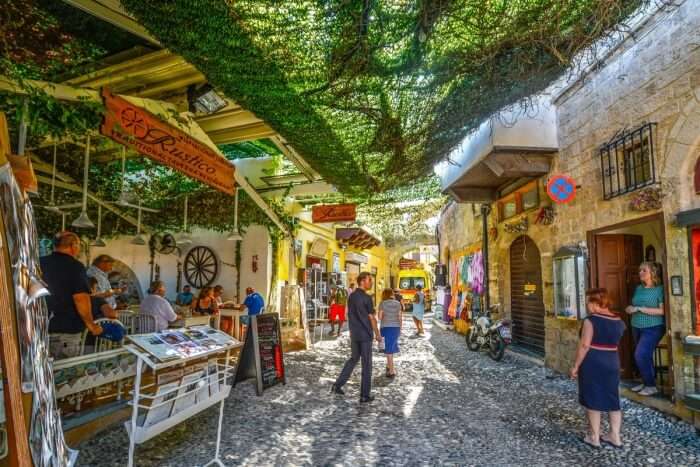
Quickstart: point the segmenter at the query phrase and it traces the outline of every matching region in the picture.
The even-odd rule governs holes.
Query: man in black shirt
[[[365,292],[372,289],[372,276],[367,272],[361,272],[357,279],[358,286],[350,295],[348,299],[348,321],[351,343],[351,356],[347,361],[330,391],[336,394],[344,394],[342,388],[350,377],[358,361],[362,360],[361,402],[371,402],[374,398],[370,396],[372,368],[372,342],[375,337],[378,342],[382,340],[378,329],[372,298]]]
[[[73,232],[60,232],[54,239],[54,249],[53,253],[40,259],[43,278],[46,283],[51,294],[46,297],[46,301],[50,318],[49,325],[50,353],[54,358],[59,359],[77,356],[80,351],[81,334],[86,328],[95,336],[102,334],[102,328],[94,323],[91,307],[90,291],[85,266],[76,259],[80,252],[80,238]]]

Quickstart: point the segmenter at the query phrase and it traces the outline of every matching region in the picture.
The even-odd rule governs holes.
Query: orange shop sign
[[[334,222],[353,221],[356,219],[356,204],[338,204],[334,205],[321,205],[313,206],[312,211],[312,221],[315,223]]]
[[[165,122],[147,110],[137,106],[122,98],[114,95],[106,88],[102,92],[106,110],[100,130],[102,134],[121,144],[131,148],[159,163],[166,165],[215,189],[233,195],[235,187],[233,164],[223,158],[212,149],[181,130]]]

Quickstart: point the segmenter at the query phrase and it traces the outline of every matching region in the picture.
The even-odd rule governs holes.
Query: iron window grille
[[[600,147],[600,157],[604,199],[608,200],[656,183],[656,173],[654,151],[654,133],[657,123],[647,123],[633,130],[624,130],[615,135],[611,141]]]

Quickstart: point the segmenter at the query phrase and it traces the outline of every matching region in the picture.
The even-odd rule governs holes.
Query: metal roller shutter
[[[521,236],[512,243],[510,250],[511,288],[511,318],[513,322],[513,341],[519,345],[540,354],[544,354],[544,347],[545,331],[544,318],[545,314],[542,293],[542,274],[539,250],[533,241],[527,236]],[[525,288],[525,284],[535,284],[535,291],[527,294]]]

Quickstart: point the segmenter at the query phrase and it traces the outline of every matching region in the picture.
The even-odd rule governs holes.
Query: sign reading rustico
[[[356,204],[336,204],[334,205],[317,205],[312,207],[312,221],[315,223],[334,222],[353,221],[356,219]]]
[[[121,144],[131,148],[159,163],[164,164],[227,194],[235,194],[234,165],[220,156],[212,149],[181,130],[165,122],[145,109],[132,104],[123,98],[113,95],[106,87],[102,92],[106,109],[100,132]]]

